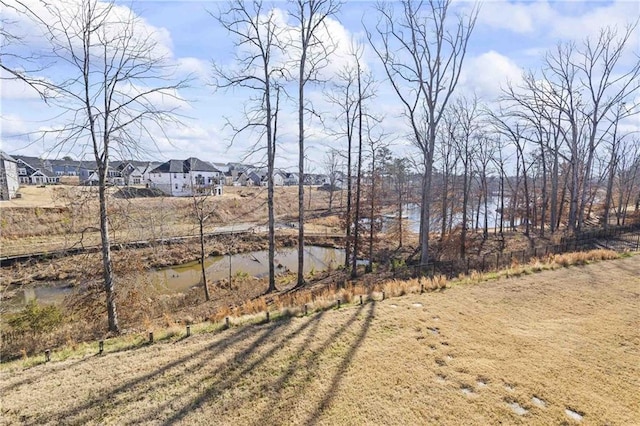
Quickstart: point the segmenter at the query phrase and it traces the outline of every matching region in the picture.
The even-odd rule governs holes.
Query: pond
[[[418,233],[420,229],[420,221],[421,209],[419,204],[411,203],[403,205],[403,218],[407,220],[408,228],[411,232]],[[488,214],[487,220],[489,229],[493,229],[499,226],[500,216],[498,212],[499,206],[499,197],[490,197],[488,203]],[[431,229],[439,230],[441,222],[440,218],[441,216],[439,211],[433,211],[431,215]],[[385,225],[383,229],[388,229],[394,221],[397,221],[397,210],[396,213],[385,216]],[[452,218],[454,227],[460,225],[462,221],[462,214],[458,212]],[[482,205],[478,216],[479,222],[479,228],[482,228],[484,224],[484,205]],[[471,225],[475,220],[475,213],[469,206],[468,223],[469,229],[471,229]],[[508,203],[508,200],[505,200],[505,207]]]
[[[228,279],[230,272],[232,276],[243,275],[262,277],[268,275],[268,251],[264,250],[225,256],[210,256],[205,261],[207,279],[211,282]],[[147,274],[148,282],[153,286],[156,293],[167,294],[183,292],[201,283],[201,270],[199,261],[194,261],[186,264],[155,270],[150,270]],[[21,309],[31,300],[35,300],[43,304],[60,304],[64,298],[76,290],[61,282],[54,286],[50,284],[30,287],[16,291],[12,297],[2,301],[5,311],[15,311]],[[314,271],[322,271],[332,268],[337,268],[344,260],[345,253],[343,249],[315,246],[306,246],[304,260],[305,274]],[[297,271],[297,248],[292,248],[278,250],[275,255],[276,274]]]

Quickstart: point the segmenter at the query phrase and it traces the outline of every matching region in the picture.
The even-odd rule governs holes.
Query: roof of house
[[[205,161],[200,160],[194,157],[185,160],[185,167],[188,167],[187,171],[193,171],[216,172],[220,172],[220,170],[215,167],[210,163]]]
[[[35,157],[17,155],[13,157],[17,160],[17,161],[27,165],[34,170],[34,173],[38,171],[42,174],[48,177],[56,177],[56,174],[52,171],[50,160],[46,160]]]
[[[10,156],[4,152],[0,150],[0,159],[7,161],[16,162],[17,164],[17,160]]]
[[[151,171],[151,173],[187,173],[191,171],[214,172],[219,172],[219,170],[209,163],[198,159],[194,157],[192,157],[186,160],[170,160],[160,165]]]

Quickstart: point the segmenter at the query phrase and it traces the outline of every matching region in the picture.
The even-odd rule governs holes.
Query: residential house
[[[170,160],[160,165],[149,172],[150,186],[161,190],[169,195],[176,196],[189,196],[200,193],[211,193],[215,195],[222,195],[222,180],[224,179],[222,173],[211,164],[193,157],[186,160]]]
[[[149,168],[152,163],[147,161],[137,161],[131,160],[129,161],[120,161],[112,163],[112,166],[118,170],[124,184],[128,186],[135,185],[146,185],[149,183],[148,178],[148,171],[153,170]],[[162,163],[154,163],[153,169],[157,167]],[[145,177],[145,172],[147,172],[146,180]]]
[[[18,177],[20,184],[40,185],[51,184],[55,184],[59,182],[59,178],[53,171],[52,165],[49,160],[45,160],[35,157],[16,155],[13,156],[17,163],[18,173]]]
[[[299,184],[299,175],[300,174],[296,173],[285,172],[285,174],[284,185],[289,186],[295,186]]]
[[[261,186],[263,177],[257,169],[248,169],[243,172],[239,175],[233,185],[240,186]]]
[[[231,163],[227,163],[227,172],[226,174],[231,176],[231,180],[235,185],[239,178],[242,174],[249,170],[254,169],[254,166],[246,164],[230,162]]]
[[[12,198],[15,198],[19,188],[18,167],[17,160],[0,150],[0,200],[8,200]]]
[[[54,160],[47,160],[51,166],[52,172],[57,176],[79,176],[79,170],[81,162],[66,157],[66,158]]]

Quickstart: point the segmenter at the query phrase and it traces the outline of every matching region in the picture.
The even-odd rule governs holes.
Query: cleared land
[[[167,424],[496,424],[500,423],[571,424],[580,415],[584,424],[635,424],[640,415],[640,261],[635,257],[473,285],[459,285],[442,292],[408,296],[255,326],[238,327],[216,334],[204,334],[168,343],[158,343],[141,349],[41,365],[23,370],[17,364],[1,372],[2,424],[123,424],[144,423]]]
[[[1,255],[7,256],[50,251],[73,247],[99,245],[97,188],[60,185],[43,187],[29,186],[20,187],[23,198],[0,202],[0,239]],[[197,222],[193,213],[193,199],[189,197],[162,197],[125,199],[112,197],[109,202],[110,224],[112,243],[197,235]],[[246,229],[256,225],[265,225],[267,214],[266,187],[225,187],[225,194],[217,197],[209,197],[206,206],[216,213],[206,226],[205,233],[220,230]],[[277,187],[275,197],[277,220],[294,220],[297,216],[297,187]],[[306,191],[306,196],[311,198],[310,210],[325,210],[328,206],[328,195],[326,191],[320,191],[314,186]],[[326,233],[340,232],[339,227],[315,226],[312,222],[307,231]],[[336,193],[334,207],[338,207],[340,193]],[[116,192],[119,188],[110,188],[110,192]]]

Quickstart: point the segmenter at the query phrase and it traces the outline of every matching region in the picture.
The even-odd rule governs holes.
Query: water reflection
[[[211,282],[226,279],[237,274],[260,277],[268,275],[268,251],[265,250],[228,256],[222,256],[208,257],[205,261],[207,279]],[[152,285],[157,293],[168,294],[185,291],[201,282],[201,268],[198,261],[159,270],[150,271],[140,280],[145,280]],[[2,301],[3,307],[6,311],[16,311],[25,306],[29,301],[34,300],[44,304],[61,304],[64,298],[75,290],[63,283],[53,287],[50,283],[45,286],[31,287],[16,291],[13,297]],[[312,271],[323,271],[329,268],[335,268],[344,261],[344,250],[340,249],[314,246],[306,246],[304,265],[306,274]],[[297,272],[297,248],[277,250],[275,257],[276,273]]]
[[[228,279],[231,273],[232,277],[238,274],[260,277],[268,275],[268,251],[265,250],[228,256],[222,256],[210,257],[205,260],[207,279],[213,281]],[[156,271],[150,273],[150,279],[155,288],[163,292],[177,292],[184,291],[201,282],[201,268],[199,262],[191,262],[186,264]],[[305,250],[304,263],[305,273],[316,271],[323,271],[329,268],[336,268],[344,259],[344,250],[324,247],[308,246]],[[276,273],[291,272],[297,272],[297,248],[277,250],[275,257]]]

